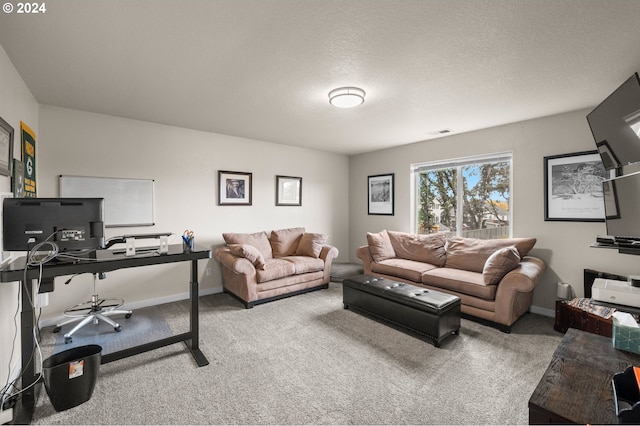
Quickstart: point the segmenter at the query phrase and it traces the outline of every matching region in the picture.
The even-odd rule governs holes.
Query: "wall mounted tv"
[[[615,178],[603,181],[603,189],[605,209],[605,217],[607,234],[621,240],[635,240],[640,241],[640,171]]]
[[[3,249],[9,251],[29,251],[37,244],[46,240],[54,242],[58,245],[60,251],[77,251],[104,247],[104,198],[5,198],[3,202]]]
[[[587,116],[587,120],[606,170],[619,169],[623,166],[640,161],[640,79],[637,72],[635,73],[592,111]]]

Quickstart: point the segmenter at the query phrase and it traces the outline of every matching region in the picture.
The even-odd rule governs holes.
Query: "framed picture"
[[[301,200],[302,190],[302,177],[281,176],[277,175],[276,178],[276,206],[301,206],[302,204]]]
[[[565,221],[604,222],[605,216],[603,189],[602,184],[604,180],[615,177],[615,170],[606,171],[598,151],[586,151],[575,153],[544,157],[544,191],[545,221]]]
[[[25,198],[33,198],[37,197],[36,163],[36,134],[27,124],[21,121],[20,123],[21,129],[21,143],[22,161],[24,165],[24,187],[23,194]]]
[[[14,159],[13,162],[13,169],[12,190],[15,198],[24,198],[24,164],[20,160]]]
[[[390,174],[385,174],[368,176],[368,215],[394,215],[394,173]]]
[[[218,178],[219,185],[218,190],[218,205],[252,205],[252,173],[227,171],[218,171]]]
[[[12,176],[13,162],[13,146],[14,130],[5,120],[0,117],[0,175]]]

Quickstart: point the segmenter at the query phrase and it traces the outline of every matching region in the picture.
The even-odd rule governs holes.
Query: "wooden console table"
[[[614,349],[610,338],[575,329],[570,328],[556,350],[550,364],[529,400],[529,424],[551,424],[564,423],[587,424],[617,424],[617,419],[611,381],[614,374],[623,371],[630,365],[640,365],[640,355]]]

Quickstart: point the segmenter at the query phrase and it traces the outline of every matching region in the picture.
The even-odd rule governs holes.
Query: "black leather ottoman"
[[[354,308],[402,327],[411,331],[427,337],[433,341],[435,347],[440,347],[441,341],[452,334],[460,334],[460,310],[461,302],[459,297],[436,291],[369,275],[357,275],[343,280],[343,303],[345,309]]]

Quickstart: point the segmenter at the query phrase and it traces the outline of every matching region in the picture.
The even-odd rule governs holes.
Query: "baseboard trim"
[[[184,292],[163,297],[143,300],[126,304],[127,309],[133,310],[161,304],[184,300],[189,298],[189,292]],[[531,313],[542,315],[548,317],[555,317],[555,309],[547,309],[532,305],[530,309]],[[62,315],[59,316],[45,319],[40,322],[40,327],[45,327],[53,325],[60,322],[66,318]],[[199,296],[202,296],[221,293],[223,292],[223,287],[215,287],[213,288],[203,289],[199,291]]]
[[[553,309],[548,309],[535,306],[531,306],[530,311],[532,313],[533,313],[549,317],[555,317],[555,310]]]
[[[189,299],[190,295],[189,292],[184,292],[157,298],[141,300],[136,302],[126,303],[123,305],[126,309],[133,310],[179,301]],[[40,321],[40,327],[45,327],[57,324],[67,318],[61,314],[61,315],[44,319]],[[199,289],[199,296],[204,296],[223,292],[223,287],[214,287],[216,288]]]

